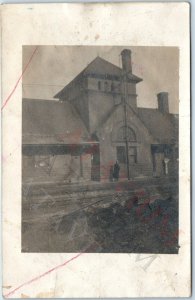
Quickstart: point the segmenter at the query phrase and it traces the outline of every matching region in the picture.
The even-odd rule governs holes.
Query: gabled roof
[[[56,98],[60,98],[69,86],[75,81],[83,76],[83,77],[90,76],[96,76],[101,78],[101,76],[105,76],[105,77],[117,80],[121,80],[124,73],[123,69],[113,64],[98,56],[81,72],[67,85],[58,93],[53,97]],[[131,81],[137,83],[141,81],[142,81],[142,79],[133,74],[129,73],[127,76],[129,81]]]
[[[91,142],[91,137],[84,124],[77,112],[70,102],[62,102],[50,100],[42,100],[24,99],[22,105],[22,140],[23,144],[79,144]],[[178,115],[172,114],[162,114],[158,109],[142,108],[137,108],[134,112],[148,130],[151,135],[160,143],[166,144],[173,143],[178,141]],[[121,105],[115,105],[102,121],[101,126],[102,126]],[[96,130],[100,130],[100,125]]]
[[[22,140],[23,144],[50,144],[54,143],[71,144],[77,144],[86,142],[91,138],[84,124],[80,118],[74,107],[68,102],[61,102],[53,100],[45,100],[23,99],[22,106]]]
[[[120,78],[123,74],[123,69],[113,64],[98,56],[83,70],[83,74],[86,75],[94,75],[92,74],[98,75],[102,75],[104,74],[112,76],[118,76],[120,80]],[[128,73],[128,79],[137,82],[142,81],[142,79],[133,74]]]
[[[178,119],[178,115],[174,114],[163,114],[157,109],[144,108],[138,107],[135,111],[131,106],[127,105],[127,107],[133,111],[134,113],[139,119],[143,125],[148,131],[151,136],[159,143],[164,144],[172,144],[176,142],[177,144],[178,140],[178,126],[179,124]],[[120,108],[122,104],[120,104],[112,107],[110,111],[101,122],[101,125],[100,125],[94,130],[98,132],[101,128],[118,108]]]
[[[152,135],[152,136],[160,142],[165,144],[168,143],[173,143],[177,141],[178,141],[178,115],[172,114],[163,114],[157,109],[143,108],[139,108],[137,109],[139,118],[141,119]]]

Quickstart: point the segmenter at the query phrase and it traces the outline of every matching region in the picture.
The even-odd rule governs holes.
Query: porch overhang
[[[93,141],[95,142],[88,142],[76,144],[23,144],[22,147],[22,154],[27,156],[38,155],[63,155],[67,154],[76,155],[74,156],[80,155],[83,153],[89,153],[93,154],[97,151],[99,151],[99,142]]]

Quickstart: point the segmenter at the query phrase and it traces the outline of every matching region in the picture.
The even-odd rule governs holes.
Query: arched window
[[[132,141],[136,141],[136,137],[135,133],[132,128],[128,127],[128,125],[125,129],[125,126],[123,126],[119,128],[117,135],[117,141],[126,141],[126,138],[128,142]]]

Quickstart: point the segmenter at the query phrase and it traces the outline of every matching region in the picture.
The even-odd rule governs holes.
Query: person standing
[[[115,164],[114,163],[113,173],[113,177],[114,181],[118,181],[119,179],[120,166],[119,165],[117,160]]]

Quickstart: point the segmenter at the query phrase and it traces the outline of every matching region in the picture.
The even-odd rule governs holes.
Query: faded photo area
[[[177,254],[179,250],[178,237],[178,183],[179,161],[178,153],[179,60],[179,49],[175,47],[124,47],[82,46],[23,46],[23,70],[28,65],[23,80],[22,125],[22,252],[46,252],[131,253],[162,253]],[[35,50],[33,60],[29,59]]]

